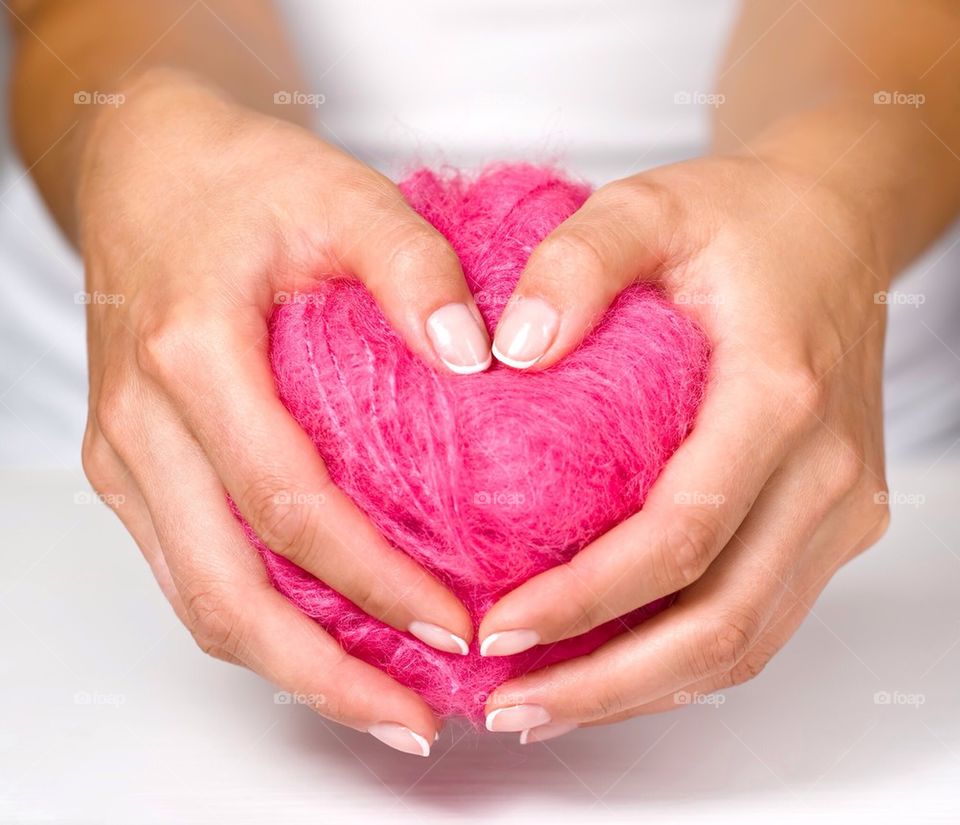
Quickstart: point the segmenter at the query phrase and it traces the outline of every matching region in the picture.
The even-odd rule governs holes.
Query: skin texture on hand
[[[175,72],[155,72],[129,87],[122,114],[106,113],[93,125],[79,174],[78,209],[89,293],[123,299],[89,304],[90,414],[83,449],[84,467],[97,490],[126,497],[116,510],[139,544],[171,603],[205,652],[249,666],[293,692],[324,697],[319,712],[422,754],[439,725],[420,698],[376,669],[347,656],[333,640],[274,591],[227,505],[224,489],[268,546],[317,576],[371,614],[444,650],[463,654],[472,635],[471,619],[458,600],[415,562],[390,546],[345,495],[332,484],[310,440],[277,399],[267,355],[267,319],[274,305],[332,275],[359,276],[412,347],[439,369],[446,369],[432,349],[426,321],[436,309],[457,305],[476,313],[455,255],[439,234],[409,208],[391,182],[297,126],[239,108],[194,79]]]
[[[643,510],[585,548],[569,563],[540,575],[508,594],[486,614],[478,632],[482,649],[495,656],[577,634],[661,596],[679,591],[674,606],[587,656],[503,684],[487,703],[488,728],[525,732],[523,742],[550,738],[578,726],[605,723],[687,705],[692,697],[752,679],[790,638],[835,570],[879,539],[888,522],[882,434],[881,392],[886,292],[893,276],[930,242],[960,208],[960,130],[955,83],[960,14],[946,3],[787,3],[748,2],[719,84],[731,105],[715,115],[717,154],[640,174],[604,187],[536,249],[494,336],[493,351],[505,363],[525,369],[545,369],[572,349],[620,290],[636,280],[655,280],[702,325],[714,344],[710,383],[694,430],[653,486]],[[875,91],[906,88],[926,95],[924,114],[873,105]],[[778,29],[777,23],[793,11],[800,19]]]
[[[525,313],[506,313],[496,336],[496,355],[514,368],[543,369],[571,350],[618,292],[636,278],[658,279],[708,330],[716,346],[713,379],[701,422],[652,492],[646,508],[561,567],[509,594],[485,619],[479,633],[490,656],[573,634],[667,592],[683,589],[674,608],[588,657],[519,679],[490,697],[491,729],[527,729],[535,742],[569,729],[677,706],[676,692],[706,692],[753,676],[790,636],[836,568],[874,541],[886,524],[879,404],[884,308],[874,297],[957,211],[957,11],[945,2],[749,0],[719,84],[729,103],[715,123],[718,156],[649,172],[605,187],[535,252],[519,289]],[[59,223],[83,248],[91,293],[125,300],[89,304],[91,410],[82,456],[97,491],[123,494],[119,511],[171,602],[205,651],[248,666],[310,700],[319,711],[411,753],[426,754],[439,723],[415,695],[353,658],[273,591],[224,503],[225,488],[267,542],[397,628],[414,626],[437,646],[471,635],[464,609],[437,582],[389,549],[328,480],[310,445],[276,402],[265,356],[265,318],[277,297],[308,287],[319,273],[362,277],[409,345],[442,370],[484,369],[490,354],[454,255],[438,235],[404,208],[392,183],[287,121],[308,122],[303,112],[270,104],[277,89],[303,87],[269,1],[10,0],[20,26],[13,95],[17,143]],[[909,112],[864,110],[860,102],[883,88],[926,92],[923,126]],[[71,97],[80,89],[125,90],[123,112],[77,113]]]
[[[518,629],[533,630],[543,643],[573,636],[664,595],[681,591],[673,607],[591,655],[509,682],[497,692],[546,708],[554,721],[583,723],[619,717],[683,691],[700,692],[744,680],[784,643],[833,571],[881,536],[886,524],[880,393],[885,306],[872,299],[887,281],[856,221],[837,200],[819,197],[814,210],[834,227],[847,227],[845,245],[838,242],[815,217],[797,205],[782,182],[790,174],[750,159],[717,158],[666,167],[602,189],[534,255],[519,290],[532,290],[568,317],[599,310],[556,286],[573,273],[610,285],[599,298],[604,301],[630,279],[629,261],[643,261],[673,299],[701,323],[714,345],[709,387],[695,428],[654,485],[643,510],[588,546],[566,565],[540,575],[503,598],[484,618],[479,636]],[[487,710],[501,707],[495,695]]]

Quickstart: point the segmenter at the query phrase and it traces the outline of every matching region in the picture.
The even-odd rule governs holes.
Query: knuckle
[[[864,465],[858,447],[850,443],[845,442],[839,451],[828,482],[828,488],[832,491],[834,500],[841,499],[860,487],[865,473]]]
[[[115,466],[109,446],[103,436],[98,429],[88,426],[84,436],[81,452],[81,460],[84,473],[94,490],[99,493],[103,493],[114,478],[115,472]]]
[[[372,211],[390,209],[404,202],[403,196],[398,186],[387,177],[349,157],[345,162],[339,165],[333,176],[336,188],[348,209],[359,214],[367,214]]]
[[[364,282],[375,293],[387,288],[402,302],[409,303],[431,302],[438,296],[449,296],[452,282],[460,289],[465,289],[458,256],[446,240],[437,232],[427,226],[410,225],[407,221],[401,221],[388,242],[385,267],[373,268],[363,276]]]
[[[569,618],[569,627],[564,628],[564,635],[576,635],[589,629],[600,623],[598,615],[600,608],[596,597],[578,574],[574,565],[567,561],[556,569],[563,572],[567,581],[564,591],[566,595],[566,614]]]
[[[550,235],[537,246],[531,257],[531,267],[536,267],[540,280],[556,277],[565,272],[574,272],[588,278],[593,274],[602,275],[606,270],[606,256],[593,238],[585,232],[571,227],[559,229]]]
[[[206,654],[217,658],[238,657],[243,644],[238,617],[222,584],[214,582],[194,584],[184,600],[184,606],[191,621],[190,632],[199,648]]]
[[[135,353],[138,366],[146,374],[161,381],[165,380],[183,364],[185,351],[190,347],[191,334],[184,323],[179,321],[165,321],[145,331],[138,339]]]
[[[636,211],[639,207],[647,214],[652,213],[658,216],[663,216],[674,213],[678,205],[672,194],[672,190],[645,175],[635,175],[607,183],[599,188],[594,195],[594,199],[612,208]]]
[[[173,308],[164,320],[153,322],[138,335],[135,353],[136,363],[144,373],[164,385],[178,384],[190,375],[204,347],[209,352],[214,343],[224,338],[224,323],[208,304],[201,312],[197,307]]]
[[[827,396],[824,388],[813,370],[805,366],[793,366],[780,370],[780,383],[777,402],[781,417],[789,430],[796,433],[803,432],[824,418],[826,411]]]
[[[428,226],[411,225],[404,223],[397,231],[397,236],[392,242],[387,258],[387,269],[393,278],[402,277],[421,283],[435,273],[432,277],[442,280],[446,280],[450,272],[459,268],[459,259],[449,243],[437,232]]]
[[[97,427],[108,444],[116,448],[124,442],[134,419],[138,402],[133,384],[118,380],[105,383],[101,388],[94,409]]]
[[[858,508],[860,525],[863,532],[848,555],[852,558],[877,543],[885,535],[889,528],[891,519],[891,509],[889,503],[889,493],[885,484],[875,484],[868,488],[869,492],[864,494]]]
[[[728,672],[733,670],[747,654],[760,632],[762,626],[760,617],[747,607],[737,611],[732,611],[720,617],[714,625],[707,631],[702,650],[704,675],[720,672]]]
[[[590,707],[583,708],[578,716],[586,718],[602,719],[620,714],[630,707],[625,696],[615,686],[606,686],[591,698]]]
[[[289,491],[282,483],[270,478],[262,478],[254,482],[244,493],[242,500],[252,526],[262,541],[274,551],[301,566],[309,554],[314,524],[308,507],[300,502],[308,500]]]
[[[379,591],[371,576],[354,576],[342,588],[352,602],[365,612],[381,619],[385,618],[382,601],[378,596]],[[395,603],[401,598],[401,594],[391,594],[395,597],[391,601]]]
[[[685,519],[676,526],[671,526],[662,544],[662,549],[655,557],[659,562],[655,567],[655,577],[663,590],[664,595],[687,586],[698,580],[708,568],[713,558],[713,549],[717,533],[717,529],[708,516],[698,515]]]
[[[891,519],[891,511],[888,503],[884,502],[883,504],[875,505],[877,509],[876,519],[866,538],[867,543],[871,545],[879,541],[887,532],[889,528]],[[888,494],[885,490],[882,495],[887,496]]]
[[[743,684],[759,676],[772,659],[772,652],[764,650],[749,651],[729,673],[727,681],[731,687]]]

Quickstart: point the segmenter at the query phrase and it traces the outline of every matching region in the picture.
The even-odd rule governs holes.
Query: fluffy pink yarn
[[[692,426],[705,384],[709,352],[704,333],[647,284],[625,290],[581,347],[557,365],[540,373],[519,372],[495,363],[486,373],[456,377],[433,370],[412,354],[388,324],[367,291],[355,281],[334,278],[314,292],[278,306],[271,321],[271,356],[280,398],[314,442],[331,475],[395,546],[429,569],[463,601],[477,623],[496,599],[536,574],[571,558],[579,549],[640,508],[653,481]],[[590,190],[552,170],[522,164],[489,168],[474,179],[419,170],[400,185],[406,200],[451,242],[491,333],[533,247],[584,202]],[[468,657],[442,653],[375,620],[297,566],[268,550],[247,528],[276,588],[333,634],[350,654],[373,664],[421,694],[437,713],[480,719],[487,694],[509,677],[587,652],[666,606],[664,598],[579,637],[509,657],[481,658],[474,642]]]

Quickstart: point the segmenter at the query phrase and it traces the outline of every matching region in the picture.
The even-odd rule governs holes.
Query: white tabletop
[[[795,638],[756,681],[726,693],[724,704],[693,707],[608,728],[580,731],[545,745],[521,747],[513,738],[447,729],[429,761],[395,754],[367,736],[326,723],[306,708],[274,703],[274,688],[245,671],[205,658],[175,620],[130,539],[107,508],[87,501],[83,479],[62,473],[0,473],[0,821],[93,823],[408,822],[490,821],[659,822],[807,822],[815,814],[841,815],[849,822],[960,822],[960,464],[945,457],[935,465],[893,468],[894,522],[882,543],[839,573]]]

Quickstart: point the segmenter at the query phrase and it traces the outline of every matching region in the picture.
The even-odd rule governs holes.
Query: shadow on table
[[[756,681],[726,692],[722,704],[693,706],[608,727],[581,730],[545,744],[520,746],[514,734],[477,734],[462,725],[448,725],[430,760],[398,757],[364,735],[340,731],[335,736],[318,725],[304,727],[298,745],[311,751],[348,748],[356,758],[353,770],[368,777],[372,794],[384,793],[411,805],[450,811],[496,812],[547,797],[581,808],[643,808],[644,803],[711,798],[719,800],[750,794],[794,797],[831,785],[875,785],[942,755],[960,740],[960,654],[952,648],[957,637],[956,578],[930,581],[919,563],[916,583],[882,575],[882,559],[872,559],[868,571],[842,572],[793,640]]]

